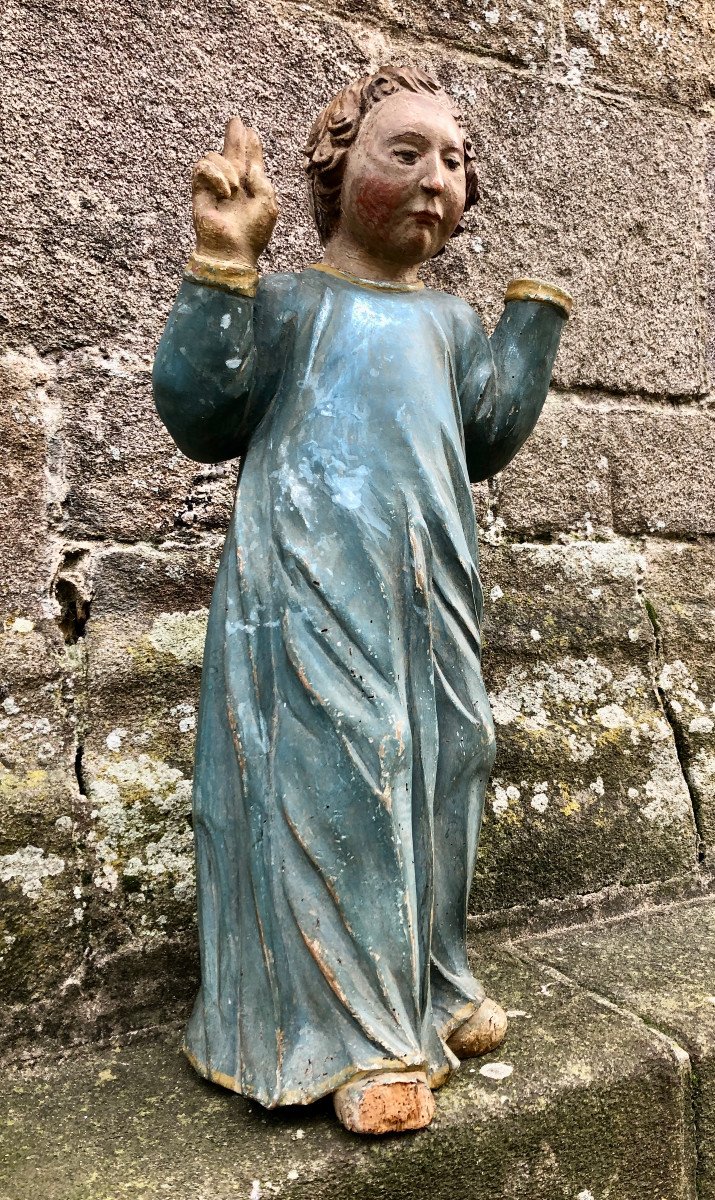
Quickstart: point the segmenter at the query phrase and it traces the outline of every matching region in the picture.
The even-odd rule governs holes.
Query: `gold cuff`
[[[194,251],[189,258],[185,271],[185,276],[194,281],[205,285],[220,287],[248,297],[254,297],[257,290],[259,275],[258,271],[239,262],[217,259]]]
[[[573,299],[569,293],[557,286],[538,279],[519,278],[511,281],[508,286],[505,295],[505,301],[518,300],[527,300],[548,302],[556,306],[567,319],[570,315],[573,305]]]

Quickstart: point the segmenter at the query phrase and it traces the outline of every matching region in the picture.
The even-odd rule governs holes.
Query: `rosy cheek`
[[[379,177],[368,177],[361,183],[355,199],[355,206],[363,224],[376,229],[382,229],[388,226],[395,211],[400,205],[404,196],[403,184],[387,182]]]

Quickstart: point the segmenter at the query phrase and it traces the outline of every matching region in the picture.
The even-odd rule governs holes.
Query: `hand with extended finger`
[[[274,190],[265,173],[259,136],[236,116],[227,122],[222,153],[209,152],[194,166],[192,186],[193,218],[198,254],[254,270],[257,260],[269,241],[278,213]]]

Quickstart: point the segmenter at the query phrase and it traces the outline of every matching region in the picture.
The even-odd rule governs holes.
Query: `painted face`
[[[349,153],[341,193],[341,226],[364,248],[395,263],[413,266],[429,259],[443,247],[458,224],[464,210],[466,190],[462,134],[453,116],[443,103],[430,96],[400,91],[378,103],[368,114]]]

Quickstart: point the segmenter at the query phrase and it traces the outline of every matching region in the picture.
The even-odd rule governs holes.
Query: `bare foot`
[[[424,1071],[410,1072],[381,1072],[361,1077],[344,1085],[333,1094],[333,1098],[336,1115],[344,1127],[352,1132],[375,1135],[404,1132],[422,1129],[429,1125],[435,1113],[435,1103]]]
[[[452,1033],[447,1042],[450,1049],[460,1059],[472,1058],[496,1049],[504,1040],[507,1030],[507,1017],[503,1009],[493,1000],[486,997],[475,1013]]]

